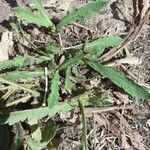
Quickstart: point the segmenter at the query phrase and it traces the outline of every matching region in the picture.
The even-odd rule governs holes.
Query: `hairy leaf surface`
[[[40,77],[45,76],[44,70],[36,70],[34,71],[18,71],[10,72],[2,74],[0,74],[0,78],[1,77],[5,79],[9,79],[7,80],[13,81],[21,79],[25,79],[29,78]],[[49,75],[52,73],[48,72],[48,76]]]
[[[87,52],[95,54],[99,53],[98,54],[100,55],[104,52],[105,48],[108,48],[112,46],[112,47],[115,46],[119,45],[122,41],[122,40],[123,39],[118,36],[105,36],[107,37],[103,37],[95,40],[86,44],[85,47],[84,51]]]
[[[132,96],[139,98],[148,99],[150,100],[150,93],[148,93],[148,91],[144,88],[137,84],[132,80],[125,75],[116,70],[106,66],[93,61],[87,61],[86,63],[105,77],[109,78],[111,81],[119,87],[124,89],[126,92]]]
[[[31,9],[25,6],[19,6],[14,9],[15,13],[15,15],[19,18],[24,21],[28,21],[26,22],[36,24],[41,26],[53,28],[53,24],[46,18],[41,15],[40,13],[36,12],[32,12]]]
[[[7,124],[12,125],[16,123],[21,121],[22,122],[26,120],[26,119],[31,122],[32,121],[38,120],[41,119],[46,116],[52,117],[53,116],[57,113],[60,112],[65,112],[71,110],[72,108],[69,104],[65,103],[59,103],[59,104],[54,106],[53,108],[49,109],[48,107],[32,109],[31,110],[15,111],[17,112],[6,113],[0,114],[0,124]]]
[[[78,53],[73,57],[70,58],[63,63],[65,64],[62,64],[59,68],[59,70],[68,69],[66,68],[70,67],[78,62],[82,60],[82,58],[86,55],[80,52]]]
[[[0,70],[9,69],[15,67],[15,68],[20,67],[22,67],[28,65],[28,64],[31,59],[34,63],[35,64],[39,64],[45,61],[49,61],[52,59],[48,57],[39,56],[41,57],[36,57],[28,55],[23,55],[25,56],[18,56],[11,60],[7,60],[7,61],[0,62]]]
[[[95,1],[90,3],[86,5],[81,7],[82,8],[72,10],[72,11],[67,14],[60,22],[57,27],[59,29],[64,26],[73,22],[77,20],[81,20],[90,16],[95,12],[100,10],[101,9],[105,6],[105,3],[101,0],[97,0]]]
[[[71,76],[71,67],[67,67],[69,68],[66,70],[66,75],[65,84],[65,88],[67,91],[71,91],[73,86],[73,84],[71,78],[72,74]]]
[[[82,94],[69,99],[65,102],[61,102],[53,107],[49,109],[49,107],[39,108],[27,110],[13,112],[7,113],[0,112],[0,124],[7,124],[12,125],[18,122],[22,122],[26,120],[28,120],[28,122],[33,122],[33,121],[42,119],[42,118],[47,116],[52,117],[57,113],[61,112],[65,112],[69,111],[78,106],[78,100],[83,100],[87,101],[91,98],[93,98],[93,91],[88,91]]]
[[[59,73],[57,70],[56,72],[53,78],[52,78],[50,90],[51,90],[51,92],[48,98],[48,107],[51,108],[55,106],[57,103],[58,105],[59,91],[59,77],[60,79]]]
[[[48,15],[47,11],[45,10],[42,4],[42,1],[40,0],[32,0],[36,6],[36,7],[41,15],[42,16],[46,19],[44,20],[48,20],[46,21],[49,22],[49,26],[55,31],[55,26],[49,18]]]

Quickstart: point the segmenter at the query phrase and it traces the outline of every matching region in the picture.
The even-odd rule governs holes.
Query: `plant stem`
[[[86,115],[84,108],[84,104],[82,103],[85,103],[81,100],[79,100],[79,105],[81,112],[82,117],[83,129],[82,127],[83,133],[82,138],[81,149],[84,150],[88,150],[88,146],[87,135],[87,128]]]

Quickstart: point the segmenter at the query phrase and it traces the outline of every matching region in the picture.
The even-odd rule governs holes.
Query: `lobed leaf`
[[[64,53],[63,52],[61,49],[61,48],[54,46],[52,42],[47,42],[46,47],[47,53],[60,54]]]
[[[28,150],[41,150],[46,148],[47,143],[44,142],[44,143],[34,141],[30,136],[29,138],[27,138],[25,142],[26,142],[28,146]]]
[[[97,54],[97,52],[100,56],[104,51],[105,49],[111,47],[119,45],[122,41],[122,40],[123,39],[118,36],[105,36],[107,37],[103,37],[95,40],[86,44],[85,47],[84,51],[90,53]]]
[[[95,70],[97,71],[105,77],[109,78],[111,81],[119,87],[124,89],[126,92],[132,96],[139,98],[146,99],[150,100],[150,93],[143,87],[137,84],[132,80],[125,75],[116,70],[106,66],[93,61],[86,61],[87,64]]]
[[[32,78],[45,76],[44,70],[37,70],[33,71],[17,71],[11,72],[0,74],[0,78],[1,77],[5,79],[9,79],[7,80],[13,81],[23,79]],[[48,75],[52,74],[50,73],[52,72],[48,72]]]
[[[33,91],[33,90],[29,88],[24,86],[25,85],[18,84],[14,82],[12,82],[1,77],[0,78],[0,82],[10,85],[24,91],[26,91],[30,93],[34,96],[38,97],[40,94],[39,92],[35,91]]]
[[[71,67],[67,67],[69,68],[66,70],[66,75],[65,84],[65,88],[67,91],[71,91],[73,86],[73,84],[71,78],[72,74],[71,76]]]
[[[54,137],[59,127],[58,125],[50,121],[45,124],[47,125],[45,125],[43,130],[42,131],[42,140],[40,141],[44,142],[48,142],[51,141]]]
[[[45,10],[42,4],[41,0],[32,0],[36,6],[36,7],[41,15],[42,16],[47,20],[48,23],[49,21],[49,25],[52,29],[53,30],[55,31],[55,26],[49,18],[48,15],[47,11]]]
[[[73,22],[77,20],[81,20],[92,15],[94,12],[98,11],[104,7],[105,6],[105,2],[104,2],[101,0],[97,0],[95,1],[90,3],[86,5],[79,8],[80,9],[75,9],[68,13],[60,22],[57,26],[58,30],[59,29],[64,26]]]
[[[51,90],[51,92],[48,98],[48,107],[51,108],[55,106],[57,103],[58,105],[59,91],[59,77],[60,79],[59,73],[57,70],[56,72],[53,78],[52,78],[50,90]]]
[[[9,148],[9,142],[11,141],[9,141],[11,134],[10,136],[9,127],[6,125],[1,125],[0,128],[0,135],[1,133],[0,140],[0,149],[2,150],[3,149],[8,150]]]
[[[78,53],[74,56],[75,57],[70,58],[63,63],[65,64],[62,64],[59,68],[59,70],[62,70],[72,66],[73,65],[82,60],[82,58],[86,55],[80,52]]]
[[[65,102],[61,103],[61,102],[56,105],[50,109],[48,108],[50,107],[39,108],[27,110],[13,112],[7,113],[0,112],[0,125],[3,124],[7,124],[12,125],[19,122],[24,122],[22,121],[28,120],[28,122],[33,122],[33,121],[42,119],[42,118],[47,116],[52,117],[57,113],[61,112],[65,112],[69,111],[78,106],[78,100],[82,100],[87,101],[91,98],[93,98],[93,91],[88,91],[82,94],[69,99]]]
[[[53,23],[52,25],[51,21],[44,17],[42,15],[37,12],[32,12],[31,9],[25,6],[19,6],[15,8],[14,11],[16,16],[22,20],[27,22],[30,23],[36,24],[41,26],[53,28]]]
[[[19,111],[7,113],[0,113],[0,124],[7,124],[12,125],[16,123],[21,121],[22,122],[26,120],[26,119],[31,122],[33,121],[42,119],[42,118],[47,116],[51,117],[55,115],[56,113],[61,112],[65,112],[70,110],[74,108],[72,107],[67,103],[59,103],[59,104],[54,106],[53,108],[49,109],[49,107],[39,108],[28,110]]]
[[[31,97],[32,96],[28,94],[27,96],[17,99],[15,99],[15,100],[11,102],[11,101],[6,102],[8,101],[6,101],[5,107],[8,107],[19,104],[20,103],[26,103]]]
[[[0,70],[8,69],[12,68],[16,67],[14,68],[20,67],[27,66],[30,61],[32,60],[34,63],[35,64],[39,64],[45,61],[49,61],[52,59],[48,57],[39,56],[41,57],[36,57],[28,55],[23,55],[25,56],[18,56],[11,60],[4,61],[0,62]]]

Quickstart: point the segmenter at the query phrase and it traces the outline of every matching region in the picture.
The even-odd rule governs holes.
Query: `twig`
[[[77,23],[73,23],[73,25],[74,25],[81,28],[91,31],[91,29],[87,27],[84,26],[84,25]]]
[[[134,41],[135,41],[141,31],[143,26],[147,20],[149,16],[150,10],[150,8],[146,11],[145,16],[140,22],[138,27],[137,25],[137,27],[134,31],[134,29],[131,29],[129,36],[126,37],[124,41],[118,48],[114,48],[102,56],[101,59],[104,63],[105,62],[111,59],[115,56],[120,52],[122,51],[122,49],[126,48],[126,46],[130,44]]]
[[[45,88],[44,95],[43,102],[42,106],[45,107],[46,105],[46,100],[48,89],[48,69],[49,68],[45,67]]]
[[[64,46],[63,45],[62,38],[60,33],[58,33],[59,37],[60,46],[63,48]]]
[[[126,107],[123,105],[119,105],[117,106],[106,107],[98,108],[85,108],[85,111],[88,113],[98,113],[112,111],[119,109],[117,110],[122,109],[131,109],[134,107],[130,105],[126,105]]]

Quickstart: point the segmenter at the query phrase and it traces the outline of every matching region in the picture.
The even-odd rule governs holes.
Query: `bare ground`
[[[90,18],[83,22],[79,22],[69,26],[65,29],[61,31],[61,38],[62,46],[69,46],[77,44],[82,41],[96,38],[106,34],[111,35],[120,35],[124,38],[128,37],[124,46],[118,49],[119,53],[116,53],[113,57],[111,53],[106,54],[100,61],[103,62],[107,61],[108,65],[116,67],[128,75],[140,84],[146,87],[150,90],[150,37],[149,18],[143,24],[139,21],[146,17],[146,12],[142,12],[141,7],[147,7],[146,1],[142,3],[140,0],[110,0],[106,8],[101,12],[97,13]],[[107,98],[111,99],[116,104],[120,104],[124,107],[111,109],[103,108],[87,110],[88,132],[89,149],[94,150],[146,150],[150,149],[150,102],[134,99],[121,91],[113,87],[114,86],[102,79],[96,74],[90,78],[90,82],[86,82],[81,79],[80,83],[83,87],[90,88],[95,84],[102,87],[106,94]],[[82,133],[81,128],[81,119],[78,111],[75,110],[73,114],[69,113],[65,114],[60,114],[56,120],[63,123],[66,122],[72,126],[60,131],[57,136],[61,138],[62,140],[57,150],[78,150],[80,145],[81,137]],[[55,11],[48,9],[51,18],[55,19],[60,18],[71,8],[80,6],[86,3],[86,0],[79,1],[77,0],[65,5],[51,1],[54,3],[46,2],[43,4],[48,7],[52,5],[56,9]],[[10,1],[1,0],[0,3],[0,21],[4,31],[9,29],[5,26],[13,14],[11,8],[17,4],[24,4],[24,0]],[[41,34],[38,40],[45,40],[45,35]],[[135,33],[140,26],[142,27]],[[31,3],[26,2],[25,4],[32,4]],[[66,7],[70,5],[72,7]],[[115,58],[119,58],[119,60]]]

